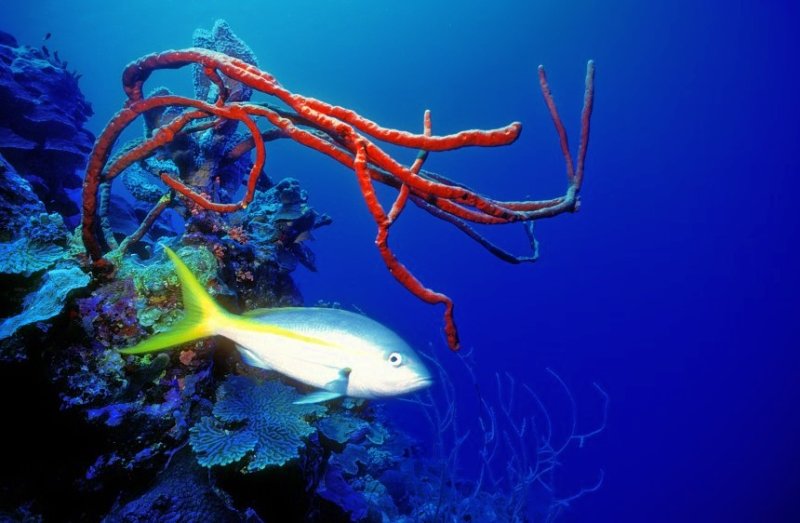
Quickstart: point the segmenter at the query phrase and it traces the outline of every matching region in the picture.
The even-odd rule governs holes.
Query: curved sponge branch
[[[204,417],[190,429],[189,443],[197,455],[198,463],[205,467],[222,466],[242,461],[244,472],[254,472],[269,466],[280,466],[299,456],[298,451],[303,447],[305,438],[317,431],[308,421],[326,412],[325,407],[318,405],[296,405],[292,403],[301,397],[294,389],[278,381],[272,380],[259,383],[244,376],[231,376],[217,389],[217,400],[211,415]]]

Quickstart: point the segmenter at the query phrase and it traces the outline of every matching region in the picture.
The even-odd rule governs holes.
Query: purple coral
[[[137,318],[136,294],[132,281],[127,280],[113,282],[98,289],[88,297],[77,301],[78,309],[86,332],[93,336],[95,340],[107,348],[125,346],[133,339],[143,334]]]

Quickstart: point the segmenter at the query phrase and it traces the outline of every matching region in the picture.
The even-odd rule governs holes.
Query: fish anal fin
[[[237,345],[238,352],[239,352],[244,362],[245,363],[250,366],[267,370],[272,370],[272,367],[257,357],[255,353],[243,346]]]

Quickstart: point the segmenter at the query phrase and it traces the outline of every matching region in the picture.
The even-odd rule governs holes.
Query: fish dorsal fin
[[[346,396],[351,369],[347,367],[340,370],[337,378],[324,386],[324,390],[319,391],[308,394],[293,403],[296,404],[309,404],[327,401],[341,397]]]

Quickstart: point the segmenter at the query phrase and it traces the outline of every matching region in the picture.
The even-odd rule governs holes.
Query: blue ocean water
[[[800,46],[800,9],[794,2],[470,2],[213,2],[141,1],[133,3],[39,1],[4,4],[1,25],[22,43],[36,45],[49,32],[48,44],[83,75],[80,86],[96,112],[88,127],[97,134],[124,100],[119,76],[126,63],[150,52],[190,46],[192,31],[223,17],[257,55],[261,66],[294,91],[350,108],[386,126],[419,131],[424,109],[431,109],[435,134],[524,122],[523,135],[513,146],[433,154],[425,166],[500,199],[555,197],[565,189],[564,167],[557,139],[536,82],[536,66],[543,63],[575,149],[586,59],[597,63],[595,108],[580,212],[537,223],[542,258],[534,265],[507,265],[489,255],[450,226],[411,208],[392,230],[392,244],[399,257],[429,286],[454,298],[462,342],[474,355],[473,371],[486,388],[493,387],[495,374],[507,372],[546,395],[560,391],[545,369],[552,368],[569,384],[579,406],[579,423],[597,424],[601,405],[591,383],[598,382],[611,398],[607,428],[580,451],[567,454],[561,480],[566,491],[593,484],[603,469],[602,488],[575,501],[561,516],[566,521],[792,521],[799,517],[798,488],[798,352],[798,220],[793,198],[800,186],[796,53]],[[323,300],[357,308],[401,333],[412,345],[432,348],[458,383],[459,415],[467,423],[477,415],[464,369],[441,341],[441,309],[419,302],[391,278],[373,245],[375,230],[351,172],[313,151],[281,142],[268,152],[267,171],[275,179],[290,175],[302,181],[315,207],[333,217],[334,225],[318,232],[312,245],[320,271],[294,273],[308,304]],[[526,239],[520,227],[508,226],[487,232],[500,243],[524,253]],[[169,72],[157,82],[188,90],[189,75]],[[417,412],[389,404],[410,430],[420,422]],[[475,469],[477,457],[469,453],[462,459],[465,470]],[[410,163],[414,151],[397,152]]]

